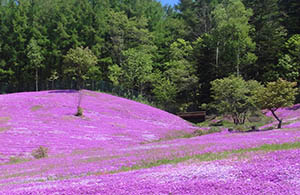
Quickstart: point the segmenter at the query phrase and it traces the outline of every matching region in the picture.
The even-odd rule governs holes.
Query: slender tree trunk
[[[282,120],[276,115],[274,110],[270,110],[272,114],[279,123],[277,128],[280,129],[282,126]]]
[[[237,68],[236,66],[237,70],[237,76],[240,76],[240,66],[239,68],[240,64],[240,49],[238,46],[237,57]]]
[[[35,80],[36,82],[35,81],[36,87],[35,86],[36,90],[37,92],[38,90],[38,69],[36,68],[35,74],[36,72],[35,76]]]
[[[219,42],[217,43],[216,54],[216,66],[218,69],[219,61]]]

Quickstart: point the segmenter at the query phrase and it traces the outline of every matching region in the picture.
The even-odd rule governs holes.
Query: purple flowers
[[[292,109],[282,109],[278,112],[285,121],[290,121],[286,129],[248,133],[229,133],[225,131],[207,135],[185,139],[164,140],[163,138],[179,132],[192,132],[197,128],[175,116],[160,110],[139,103],[105,94],[88,91],[83,91],[82,107],[84,111],[84,118],[75,117],[78,94],[74,90],[67,93],[63,91],[45,91],[43,92],[10,94],[0,96],[0,130],[0,141],[0,194],[170,194],[300,194],[300,149],[295,149],[270,152],[249,152],[242,155],[233,153],[224,159],[211,161],[201,161],[194,157],[198,155],[258,147],[264,144],[279,144],[300,141],[300,131],[298,127],[298,112],[297,105]],[[40,146],[47,146],[49,157],[37,160],[33,159],[31,152]],[[162,163],[143,169],[143,165],[150,165],[165,159],[175,162],[181,158],[188,160],[175,164]],[[11,156],[28,159],[29,161],[14,164],[8,163]],[[137,167],[139,170],[127,171],[131,167]]]

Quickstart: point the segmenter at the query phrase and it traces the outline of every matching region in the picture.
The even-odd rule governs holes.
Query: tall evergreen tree
[[[252,65],[247,68],[247,77],[253,78],[260,81],[264,81],[275,80],[272,77],[273,72],[277,70],[275,67],[278,62],[279,57],[283,46],[285,41],[286,31],[284,27],[280,23],[282,16],[279,11],[278,4],[278,0],[242,0],[247,7],[252,9],[254,13],[250,20],[250,24],[255,27],[255,31],[252,32],[251,36],[256,44],[256,49],[255,53],[258,58],[256,64]]]
[[[283,26],[284,25],[288,32],[289,37],[293,35],[294,34],[300,34],[300,15],[299,17],[300,9],[300,1],[298,0],[279,0],[279,7],[284,16],[282,22]]]

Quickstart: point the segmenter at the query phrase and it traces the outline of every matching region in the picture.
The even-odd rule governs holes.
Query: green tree
[[[36,40],[34,38],[32,39],[31,39],[27,47],[27,56],[29,60],[30,69],[36,70],[35,71],[35,87],[36,91],[38,91],[38,87],[39,73],[38,74],[39,69],[43,68],[45,67],[43,63],[44,58],[42,54],[41,53],[41,49],[39,45],[38,45]]]
[[[300,35],[296,34],[289,38],[286,42],[284,46],[284,50],[285,50],[284,54],[281,54],[278,62],[275,66],[274,64],[274,69],[269,72],[271,80],[276,80],[280,78],[282,78],[289,81],[297,81],[299,80],[300,60]]]
[[[299,34],[300,32],[300,22],[299,18],[300,8],[300,1],[298,0],[279,0],[279,3],[280,11],[284,13],[284,19],[282,22],[285,27],[288,31],[288,33],[289,37],[293,35],[294,34]]]
[[[273,81],[277,79],[273,77],[279,59],[281,55],[285,40],[286,30],[281,24],[283,18],[282,14],[279,9],[278,4],[278,0],[242,0],[247,8],[251,8],[253,10],[253,14],[250,19],[249,23],[256,29],[250,33],[253,40],[256,44],[256,47],[254,52],[257,57],[256,63],[248,65],[246,69],[247,71],[247,78],[253,78],[260,81]]]
[[[295,89],[296,83],[294,82],[289,82],[282,79],[278,79],[277,81],[273,82],[268,82],[265,88],[261,88],[263,89],[257,91],[256,96],[257,102],[260,108],[263,109],[267,109],[271,112],[274,117],[278,122],[278,128],[281,128],[282,124],[282,119],[279,118],[275,112],[280,108],[290,106],[294,104],[296,93],[297,95],[297,89]]]
[[[178,5],[176,7],[180,12],[179,11],[179,16],[184,19],[185,22],[188,27],[187,31],[188,31],[186,39],[192,41],[196,40],[197,38],[201,36],[205,33],[209,33],[212,30],[213,26],[213,17],[212,12],[215,7],[222,0],[203,0],[199,1],[187,0],[180,0]]]
[[[178,39],[171,44],[168,58],[170,59],[165,64],[166,71],[163,72],[163,76],[166,78],[165,81],[170,81],[170,84],[176,85],[177,93],[176,98],[176,102],[180,109],[180,105],[184,105],[191,104],[195,91],[198,87],[197,85],[198,79],[195,74],[195,70],[191,56],[193,48],[189,42],[182,39]],[[183,110],[187,108],[182,108]]]
[[[231,73],[236,70],[237,75],[240,75],[240,70],[249,64],[253,63],[256,59],[254,55],[251,51],[255,48],[255,44],[249,35],[251,28],[249,24],[249,20],[252,15],[252,9],[246,9],[243,3],[239,0],[224,0],[221,4],[217,5],[213,12],[214,20],[216,24],[215,28],[213,30],[213,38],[215,43],[216,51],[216,65],[218,68],[219,64],[227,64],[228,68],[226,65],[221,68],[222,72],[227,71]],[[235,64],[235,68],[231,67]],[[224,59],[221,62],[220,59]],[[241,68],[241,64],[243,67]]]
[[[65,68],[64,73],[72,76],[76,78],[77,82],[77,89],[81,89],[83,82],[84,81],[90,78],[89,77],[90,70],[94,68],[97,63],[98,59],[97,58],[92,52],[89,48],[77,47],[74,50],[72,47],[64,57]]]
[[[5,9],[2,10],[3,18],[1,18],[0,39],[3,41],[1,50],[0,55],[2,69],[4,70],[4,77],[15,89],[19,90],[23,90],[28,82],[27,80],[29,80],[24,73],[24,68],[27,64],[26,47],[29,40],[29,34],[27,33],[29,29],[28,22],[27,11],[28,13],[28,7],[24,1],[20,1],[18,4],[14,1],[9,1],[7,5],[4,5]]]
[[[286,41],[285,46],[286,50],[287,48],[288,56],[289,54],[293,62],[297,64],[298,68],[300,65],[300,34],[296,34],[292,36]]]
[[[248,113],[251,111],[256,109],[255,95],[255,91],[260,89],[262,86],[258,82],[253,80],[251,81],[246,81],[241,77],[231,76],[221,79],[217,79],[211,82],[212,97],[214,101],[212,104],[215,109],[221,114],[227,115],[231,116],[233,120],[236,125],[244,123]]]
[[[129,22],[128,18],[125,14],[124,12],[120,12],[110,11],[108,14],[108,21],[109,29],[106,36],[106,43],[108,46],[110,55],[112,58],[114,64],[120,65],[123,61],[122,51],[127,49],[126,48],[125,41],[126,40],[125,35],[127,35],[127,33]]]
[[[154,48],[143,46],[136,48],[131,48],[122,52],[124,59],[120,66],[116,64],[110,67],[109,68],[109,77],[111,81],[115,84],[121,84],[128,88],[133,88],[138,91],[143,92],[145,88],[145,83],[150,82],[150,78],[152,71],[153,60],[152,62],[153,55],[151,50]]]
[[[174,83],[173,83],[167,78],[163,77],[159,74],[156,74],[156,79],[153,83],[153,87],[154,87],[152,91],[154,94],[156,99],[159,104],[164,106],[165,109],[168,109],[168,107],[170,108],[171,106],[175,104],[175,99],[178,92],[177,87]],[[160,75],[161,76],[157,78],[158,75]]]

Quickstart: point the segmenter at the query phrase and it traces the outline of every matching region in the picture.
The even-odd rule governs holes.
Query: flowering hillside
[[[152,107],[129,100],[102,93],[100,93],[83,90],[80,95],[77,91],[46,91],[40,92],[18,93],[0,96],[1,107],[0,108],[0,139],[1,146],[6,146],[0,149],[1,161],[4,162],[11,156],[26,157],[30,157],[32,150],[40,146],[44,146],[49,148],[50,155],[61,153],[70,153],[80,149],[91,148],[116,148],[133,145],[149,141],[157,140],[177,131],[184,131],[191,132],[195,127],[176,116]],[[81,95],[81,106],[84,111],[84,117],[75,117],[76,110]]]
[[[300,107],[296,105],[292,108],[284,108],[279,110],[279,116],[284,118],[284,128],[258,132],[244,133],[229,133],[225,128],[222,132],[189,138],[177,138],[181,135],[195,131],[196,127],[174,115],[149,106],[125,99],[106,94],[84,90],[81,94],[81,106],[84,110],[82,118],[74,116],[80,96],[77,91],[49,91],[11,94],[0,96],[0,153],[1,157],[0,172],[0,194],[300,194],[300,128],[298,128]],[[34,159],[31,152],[40,146],[48,148],[48,158]]]

